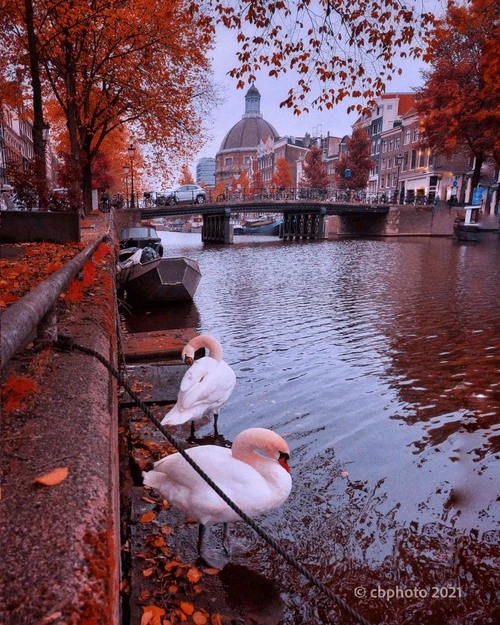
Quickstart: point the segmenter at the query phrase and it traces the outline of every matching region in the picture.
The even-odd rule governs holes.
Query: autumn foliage
[[[316,145],[314,145],[305,156],[303,168],[303,176],[300,183],[302,187],[314,189],[325,189],[328,185],[329,182],[328,177],[322,158],[322,150]]]
[[[362,190],[367,187],[370,170],[375,163],[371,157],[371,142],[365,130],[360,127],[356,127],[353,132],[352,136],[347,141],[347,153],[343,153],[335,165],[335,180],[338,189],[343,190],[349,189],[356,190]],[[350,177],[345,176],[346,169],[350,171]]]
[[[296,115],[313,107],[328,109],[348,97],[371,99],[385,91],[385,83],[401,71],[397,61],[407,56],[417,58],[422,56],[421,37],[433,26],[434,14],[421,10],[419,2],[398,3],[393,0],[359,0],[332,2],[315,2],[308,0],[293,2],[257,0],[244,4],[209,0],[221,23],[236,32],[239,45],[237,56],[239,64],[229,74],[238,79],[240,87],[255,80],[256,71],[265,69],[271,77],[284,78],[286,74],[293,72],[292,84],[282,106],[291,107]],[[363,108],[361,103],[350,108]]]
[[[290,165],[289,164],[284,157],[279,157],[276,162],[276,170],[273,175],[272,182],[276,187],[281,188],[289,188],[294,186]]]
[[[435,31],[427,40],[428,46],[425,57],[431,68],[425,75],[425,84],[417,93],[417,107],[423,121],[422,132],[424,146],[432,149],[434,153],[449,156],[462,152],[476,157],[476,169],[472,187],[477,186],[481,166],[485,159],[492,158],[500,166],[500,100],[498,46],[499,37],[498,4],[492,0],[475,0],[462,6],[450,1],[446,15],[438,24]]]
[[[152,150],[151,161],[170,171],[193,150],[198,148],[203,115],[214,97],[210,81],[208,53],[212,44],[213,28],[211,20],[197,4],[188,0],[137,0],[133,2],[109,2],[89,3],[84,0],[61,3],[54,0],[42,0],[34,5],[34,28],[45,100],[55,108],[54,124],[62,117],[67,131],[67,141],[70,157],[68,165],[73,180],[81,181],[86,204],[89,209],[93,162],[110,136],[117,131],[133,133],[135,144],[148,144]],[[12,69],[26,70],[28,30],[24,0],[0,1],[2,6],[8,4],[8,16],[0,23],[5,39],[5,51]]]

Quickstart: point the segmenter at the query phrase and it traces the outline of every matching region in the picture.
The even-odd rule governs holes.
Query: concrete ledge
[[[80,241],[80,217],[78,213],[47,212],[13,211],[0,211],[0,240],[4,243],[37,242],[44,241],[59,242]]]
[[[51,348],[35,351],[30,347],[14,357],[2,375],[2,382],[12,374],[23,375],[36,382],[38,388],[28,399],[26,405],[3,413],[0,434],[2,450],[2,494],[0,502],[2,529],[0,540],[0,622],[4,625],[119,625],[119,580],[120,562],[117,403],[117,383],[97,359],[78,352],[58,352]],[[99,352],[116,367],[117,347],[115,322],[114,255],[110,252],[95,262],[97,269],[94,285],[90,285],[80,301],[59,303],[59,332],[73,337],[74,341]],[[48,487],[33,482],[34,478],[59,467],[68,467],[69,475],[60,484]]]

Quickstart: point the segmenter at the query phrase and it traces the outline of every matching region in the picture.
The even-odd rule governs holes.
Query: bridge
[[[157,217],[169,217],[199,215],[203,215],[202,241],[209,243],[230,243],[232,236],[230,220],[233,215],[244,213],[282,213],[284,221],[280,237],[284,239],[300,239],[315,240],[324,238],[324,221],[326,216],[334,215],[348,217],[386,216],[390,207],[386,204],[348,203],[335,203],[326,201],[310,200],[298,200],[268,201],[251,201],[178,205],[147,208],[141,209],[141,219],[147,219]]]

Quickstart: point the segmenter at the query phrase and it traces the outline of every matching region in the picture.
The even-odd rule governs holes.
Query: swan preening
[[[288,465],[289,449],[283,438],[270,430],[262,428],[252,428],[243,431],[236,436],[231,449],[212,445],[207,445],[191,448],[186,452],[207,474],[234,503],[252,518],[266,514],[282,505],[290,494],[292,483]],[[227,523],[240,520],[239,516],[224,502],[178,452],[156,461],[153,470],[143,473],[144,484],[154,488],[174,506],[199,523],[198,553],[202,553],[205,524],[224,523],[224,539],[227,535]]]
[[[221,345],[218,340],[211,336],[205,335],[199,335],[188,342],[182,350],[182,361],[191,366],[182,379],[177,401],[173,408],[163,417],[162,425],[178,425],[191,420],[191,436],[194,436],[194,421],[199,419],[206,414],[214,414],[214,432],[217,436],[217,421],[220,408],[226,403],[231,394],[236,382],[236,377],[234,372],[231,368],[222,358],[223,354]],[[195,351],[203,347],[209,349],[209,355],[194,361]]]

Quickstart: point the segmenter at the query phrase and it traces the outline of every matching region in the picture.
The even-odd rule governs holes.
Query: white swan
[[[252,428],[243,431],[236,436],[231,449],[212,445],[193,447],[186,452],[208,475],[233,502],[252,518],[265,514],[281,506],[289,496],[292,484],[288,463],[289,449],[283,438],[270,430],[262,428]],[[144,484],[154,488],[174,506],[199,523],[198,553],[202,553],[205,525],[213,523],[224,523],[224,544],[226,548],[227,524],[241,519],[215,492],[187,462],[178,452],[157,461],[152,471],[143,472]]]
[[[221,345],[217,339],[208,335],[199,335],[189,341],[182,350],[182,358],[185,363],[191,366],[182,379],[178,396],[177,402],[161,421],[162,425],[178,425],[191,420],[191,436],[194,436],[194,421],[206,414],[214,413],[214,434],[218,436],[217,423],[219,410],[226,402],[231,394],[236,382],[236,377],[234,372],[231,368],[222,358],[223,354]],[[194,361],[195,351],[203,347],[209,349],[209,355]]]

